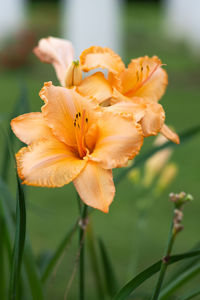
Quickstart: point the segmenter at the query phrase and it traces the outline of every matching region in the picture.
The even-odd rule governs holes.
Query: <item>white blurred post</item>
[[[200,48],[200,0],[163,0],[164,4],[164,10],[167,30],[170,35],[175,37],[175,38],[187,41],[191,46],[194,49]]]
[[[26,12],[25,4],[26,0],[8,0],[2,1],[4,0],[1,1],[0,10],[0,39],[2,39],[8,35],[16,32],[21,29],[24,24],[25,18],[25,10]]]
[[[93,45],[97,45],[105,47],[109,47],[118,53],[122,52],[121,51],[121,23],[120,25],[122,14],[122,0],[62,0],[62,36],[67,39],[71,40],[75,48],[76,55],[79,56],[82,51],[87,48]]]

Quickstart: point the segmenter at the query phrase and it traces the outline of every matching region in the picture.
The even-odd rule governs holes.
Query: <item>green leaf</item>
[[[178,298],[178,300],[190,300],[194,298],[199,295],[200,295],[200,289],[195,290],[197,291],[193,291],[182,297]]]
[[[171,274],[172,273],[169,277],[169,278],[164,287],[168,285],[173,281],[181,274],[187,270],[192,266],[198,262],[199,258],[200,257],[191,257],[191,258],[182,263],[179,267],[174,270],[174,273],[172,270]],[[200,247],[200,242],[199,242],[190,250],[191,252],[199,249]]]
[[[158,272],[160,270],[161,264],[162,261],[160,260],[151,266],[147,268],[136,276],[131,280],[123,287],[120,290],[114,297],[113,300],[122,300],[127,299],[128,296],[132,294],[137,287],[138,287],[148,279]],[[193,257],[198,256],[200,255],[200,250],[196,250],[196,251],[189,252],[177,255],[174,255],[170,257],[168,264],[172,264],[179,261],[184,259]]]
[[[5,146],[3,150],[3,155],[1,172],[1,177],[6,181],[7,181],[9,168],[10,163],[10,159],[9,150],[13,148],[14,140],[14,135],[9,124],[8,129],[6,131],[8,136],[9,137],[5,139]],[[29,104],[27,98],[27,90],[25,86],[23,84],[21,87],[19,99],[16,102],[14,106],[13,111],[10,117],[9,122],[10,123],[11,120],[20,114],[24,114],[24,113],[29,111]],[[9,141],[9,145],[8,143]]]
[[[29,240],[27,237],[26,240],[24,252],[24,265],[26,273],[25,272],[24,276],[27,276],[29,283],[32,296],[33,294],[34,300],[44,300],[42,287],[39,275],[36,264],[35,259],[32,252]],[[11,244],[10,240],[11,241],[12,240],[14,236],[14,232],[15,224],[13,216],[14,212],[13,210],[14,198],[10,192],[5,182],[0,178],[0,182],[1,198],[0,205],[3,211],[3,214],[5,219],[7,236],[10,249],[10,257],[12,253]]]
[[[88,251],[89,256],[91,264],[93,275],[97,291],[98,297],[99,299],[103,299],[105,293],[102,279],[102,275],[100,271],[100,267],[99,266],[97,253],[96,248],[96,242],[93,231],[92,225],[90,219],[89,225],[88,223],[86,234],[87,232]]]
[[[32,250],[30,246],[30,242],[28,240],[25,245],[24,254],[24,263],[25,269],[28,279],[30,287],[31,292],[32,300],[42,300],[44,299],[42,283],[40,279],[39,273],[37,267],[35,263],[35,258],[33,255]]]
[[[135,163],[129,167],[124,168],[116,177],[114,181],[115,181],[115,184],[119,184],[121,181],[133,168],[138,167],[141,165],[148,159],[153,155],[159,151],[164,149],[168,147],[177,147],[177,145],[170,141],[167,142],[157,147],[154,147],[148,152],[142,156],[136,156],[135,161]],[[181,143],[180,142],[179,148],[185,142],[192,138],[193,137],[197,134],[200,133],[200,125],[199,125],[184,131],[184,132],[179,134],[180,139]]]
[[[17,184],[18,188],[17,197],[16,220],[16,230],[14,246],[13,253],[13,260],[11,272],[10,277],[9,299],[12,300],[16,299],[17,293],[18,283],[19,281],[22,258],[24,248],[26,231],[26,212],[25,201],[24,192],[18,176],[17,177]]]
[[[187,270],[183,273],[181,274],[173,281],[163,289],[160,295],[159,300],[164,300],[169,299],[169,296],[175,291],[179,288],[186,282],[190,280],[198,274],[200,273],[200,263],[198,263]]]
[[[41,279],[44,283],[51,274],[62,255],[68,244],[70,243],[71,239],[78,227],[78,220],[73,226],[66,234],[61,242],[56,249],[54,253],[48,260],[46,266],[43,271],[42,274]]]
[[[99,240],[99,244],[102,261],[103,268],[104,272],[105,281],[106,289],[108,293],[108,294],[111,298],[116,292],[118,288],[118,285],[115,273],[112,265],[111,260],[109,256],[106,248],[102,240],[100,238]]]

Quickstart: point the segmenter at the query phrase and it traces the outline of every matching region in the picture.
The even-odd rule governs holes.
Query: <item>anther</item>
[[[78,113],[79,117],[81,117],[81,113],[80,112]]]
[[[139,81],[139,75],[137,70],[136,74],[137,78],[137,81]]]
[[[76,115],[76,118],[78,118],[78,112]]]
[[[86,123],[88,122],[88,118],[85,119]]]
[[[141,73],[143,70],[143,66],[141,66]]]

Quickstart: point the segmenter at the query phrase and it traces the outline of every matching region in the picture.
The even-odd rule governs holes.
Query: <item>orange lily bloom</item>
[[[161,98],[165,91],[168,81],[167,73],[162,67],[162,63],[160,59],[155,56],[151,58],[147,56],[132,60],[127,69],[120,57],[110,49],[96,46],[92,46],[81,53],[79,67],[82,71],[87,72],[93,69],[100,68],[108,70],[108,79],[106,79],[103,73],[97,72],[81,80],[77,80],[76,89],[81,95],[95,98],[98,103],[105,106],[113,105],[107,110],[126,115],[132,114],[135,120],[140,123],[145,137],[155,135],[160,132],[169,139],[178,144],[180,139],[177,134],[171,130],[168,126],[164,124],[165,117],[165,113],[162,107],[157,101]],[[70,65],[73,59],[73,49],[70,42],[60,39],[49,37],[50,38],[40,40],[38,47],[34,48],[34,52],[43,62],[52,63],[56,71],[58,77],[62,85],[66,87],[66,78],[67,74],[71,76]]]
[[[94,78],[89,77],[84,80],[77,89],[82,95],[90,95],[97,99],[99,103],[108,102],[113,106],[108,109],[115,112],[120,113],[137,115],[137,121],[141,123],[144,135],[144,136],[155,135],[160,132],[175,143],[179,143],[179,136],[171,130],[168,126],[164,124],[165,114],[161,105],[157,102],[164,94],[168,81],[168,77],[166,71],[162,67],[162,63],[160,59],[155,56],[151,58],[147,56],[132,60],[126,69],[120,57],[108,48],[96,47],[91,47],[83,51],[80,57],[80,65],[82,66],[82,70],[87,72],[92,69],[98,68],[107,69],[108,71],[108,79],[102,80],[97,73],[93,75]],[[95,93],[96,90],[101,91],[101,93]]]
[[[11,125],[13,131],[19,139],[29,146],[23,147],[16,155],[17,167],[18,173],[24,184],[46,187],[60,187],[73,181],[74,184],[82,200],[88,205],[108,213],[109,206],[113,200],[115,192],[112,174],[112,169],[126,165],[129,159],[132,159],[139,151],[143,141],[141,126],[135,122],[122,117],[111,112],[105,112],[92,100],[82,96],[73,89],[53,86],[51,82],[47,82],[44,86],[40,93],[40,97],[45,103],[40,112],[35,112],[22,115],[12,120]]]

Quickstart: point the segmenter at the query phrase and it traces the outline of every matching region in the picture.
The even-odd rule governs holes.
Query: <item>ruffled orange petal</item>
[[[147,105],[146,105],[144,100],[139,98],[134,97],[134,101],[131,99],[123,95],[115,89],[114,88],[113,95],[113,96],[110,101],[112,105],[108,107],[105,108],[106,111],[110,111],[114,113],[121,114],[119,115],[125,116],[132,115],[134,120],[137,122],[138,122],[144,117]]]
[[[99,162],[103,168],[110,169],[125,166],[130,158],[133,158],[139,151],[141,147],[143,142],[143,138],[141,128],[139,124],[137,124],[132,120],[120,117],[120,116],[112,113],[106,112],[99,118],[97,122],[98,128],[98,134],[96,144],[93,152],[89,155],[89,159]]]
[[[16,155],[18,173],[24,184],[31,185],[46,187],[59,187],[69,183],[70,182],[75,179],[80,172],[85,167],[86,161],[78,158],[76,156],[66,145],[53,138],[41,141],[40,142],[34,143],[27,147],[22,148]]]
[[[92,207],[100,210],[107,213],[109,209],[109,206],[113,200],[115,193],[115,189],[112,176],[112,170],[106,170],[102,168],[96,163],[92,162],[88,162],[86,167],[84,169],[74,181],[74,184],[83,202]]]
[[[158,101],[163,95],[165,91],[166,87],[168,83],[168,77],[166,71],[162,67],[162,62],[155,56],[151,58],[146,56],[136,59],[132,60],[128,67],[125,71],[120,74],[121,85],[122,87],[120,91],[124,94],[129,97],[141,97],[148,101]]]
[[[44,100],[45,104],[42,108],[42,112],[45,120],[52,131],[57,138],[68,145],[74,147],[76,144],[75,128],[74,125],[76,114],[82,114],[83,110],[85,111],[85,119],[88,119],[87,126],[89,127],[91,123],[95,120],[95,115],[94,111],[98,109],[97,105],[93,102],[83,97],[77,93],[73,89],[69,89],[61,87],[57,87],[53,86],[51,82],[47,82],[44,86],[40,93],[40,97]]]
[[[145,137],[155,135],[160,131],[164,123],[165,117],[165,113],[161,105],[157,103],[151,102],[148,103],[146,102],[147,107],[146,108],[145,114],[140,123],[142,127],[143,133]]]
[[[98,103],[100,103],[108,99],[112,96],[112,89],[109,83],[101,72],[97,72],[97,73],[85,78],[77,88],[77,91],[84,96],[87,96],[92,97],[96,99]]]
[[[83,51],[80,57],[80,63],[82,67],[82,70],[87,72],[91,70],[91,69],[100,68],[107,69],[113,73],[117,73],[122,71],[125,67],[119,55],[118,55],[113,51],[109,48],[104,48],[97,46],[93,46]]]
[[[29,113],[19,116],[15,118],[11,121],[11,127],[16,136],[23,142],[27,144],[29,144],[38,140],[43,139],[47,139],[52,136],[52,133],[50,129],[47,125],[42,115],[43,114],[39,112],[35,112],[33,113]]]
[[[168,139],[177,144],[180,144],[180,140],[178,135],[173,131],[165,124],[164,123],[160,131],[160,133],[161,133]]]
[[[74,56],[74,50],[72,45],[69,41],[57,38],[52,37],[48,37],[40,40],[38,46],[34,48],[33,53],[43,62],[53,64],[54,67],[58,78],[62,85],[65,86],[65,79],[67,68],[72,61]]]

